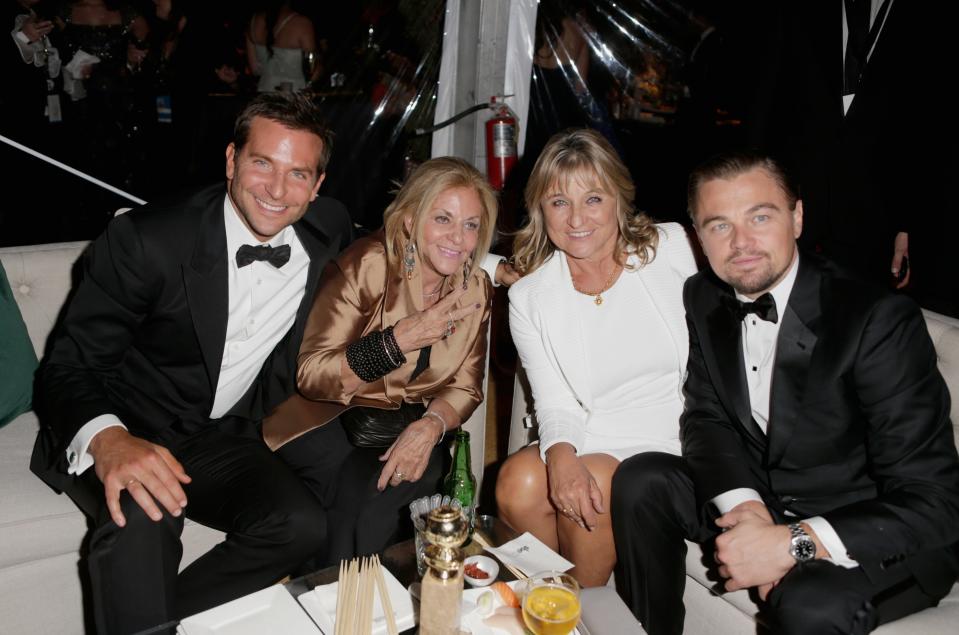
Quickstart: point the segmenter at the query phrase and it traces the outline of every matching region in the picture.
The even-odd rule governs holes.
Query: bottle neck
[[[455,447],[453,467],[454,470],[469,470],[471,465],[469,433],[461,430],[456,432],[455,441]]]

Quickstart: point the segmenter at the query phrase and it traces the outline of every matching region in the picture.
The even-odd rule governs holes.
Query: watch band
[[[795,522],[788,525],[791,535],[789,553],[798,563],[808,562],[815,559],[817,549],[814,541],[802,527],[799,522]]]

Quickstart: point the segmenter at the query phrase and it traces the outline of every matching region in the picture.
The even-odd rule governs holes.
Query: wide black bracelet
[[[392,359],[388,353],[386,339],[383,331],[375,331],[363,337],[349,345],[346,350],[346,356],[348,364],[355,374],[366,383],[370,383],[400,367],[405,360],[401,353],[402,361],[397,363],[398,359]]]

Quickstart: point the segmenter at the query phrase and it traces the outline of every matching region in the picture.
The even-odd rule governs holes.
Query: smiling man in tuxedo
[[[65,492],[93,519],[88,560],[98,632],[127,633],[203,610],[271,584],[324,547],[326,532],[325,508],[259,437],[259,421],[294,390],[295,359],[318,278],[324,264],[349,241],[351,230],[347,211],[337,202],[317,196],[331,151],[331,137],[310,100],[296,95],[268,94],[257,97],[237,119],[234,140],[226,150],[226,192],[220,184],[169,205],[147,206],[114,219],[83,257],[81,276],[38,374],[38,411],[42,422],[31,468],[50,485]],[[226,539],[178,574],[184,516],[227,533]],[[340,430],[331,428],[326,461],[332,474],[349,447]]]
[[[681,419],[682,457],[644,453],[623,463],[613,480],[612,513],[623,595],[650,634],[682,632],[685,538],[702,543],[715,538],[715,556],[727,590],[754,589],[760,601],[760,620],[775,633],[866,633],[880,624],[936,604],[950,590],[959,569],[959,467],[949,414],[949,397],[920,311],[911,301],[873,287],[796,248],[803,221],[802,205],[781,166],[761,154],[739,153],[715,157],[690,176],[689,208],[711,268],[688,279],[684,292],[690,343],[685,409]]]

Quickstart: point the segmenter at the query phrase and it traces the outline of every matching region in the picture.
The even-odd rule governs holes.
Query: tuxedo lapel
[[[822,82],[831,103],[830,115],[840,121],[843,120],[842,94],[843,90],[843,72],[844,64],[842,52],[842,2],[834,2],[824,8],[818,3],[799,3],[803,18],[801,29],[803,33],[802,43],[807,47],[804,53],[798,53],[810,62],[806,72],[811,76]]]
[[[802,411],[801,407],[810,370],[810,361],[818,339],[814,329],[818,326],[820,313],[820,274],[807,259],[801,258],[796,280],[785,310],[777,342],[775,363],[770,392],[770,416],[768,430],[769,444],[768,465],[771,469],[779,464],[795,432]]]
[[[718,302],[707,318],[708,340],[712,347],[715,359],[716,375],[720,378],[726,401],[749,436],[762,445],[766,443],[765,435],[752,418],[747,386],[742,346],[742,331],[741,324],[727,308]]]
[[[190,263],[183,265],[184,283],[188,304],[210,383],[211,394],[215,394],[221,365],[226,334],[228,314],[228,268],[226,250],[226,238],[223,217],[223,196],[219,196],[202,214],[198,226],[194,250]]]
[[[303,219],[293,225],[296,234],[310,258],[305,292],[297,311],[294,327],[294,336],[291,341],[298,347],[301,340],[309,312],[311,310],[316,289],[322,269],[337,253],[336,247],[331,244],[331,240],[322,230]]]

